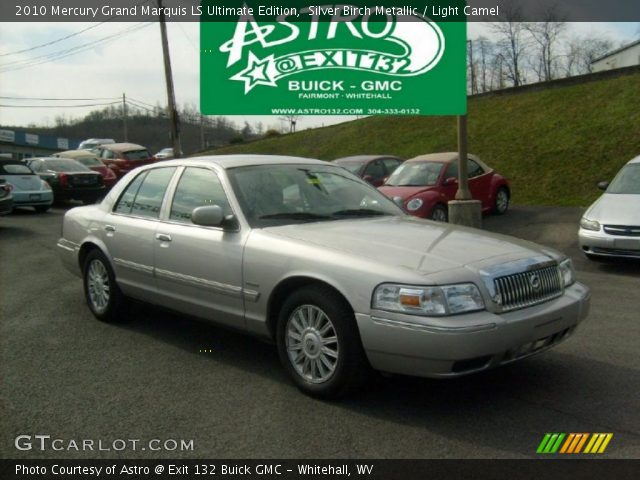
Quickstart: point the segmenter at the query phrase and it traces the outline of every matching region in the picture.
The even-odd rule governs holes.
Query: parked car
[[[448,202],[454,199],[458,186],[458,152],[448,152],[423,155],[407,160],[390,176],[380,190],[383,194],[398,201],[412,215],[437,221],[448,221]],[[469,189],[473,198],[482,202],[482,213],[505,214],[508,208],[511,195],[509,182],[474,155],[468,155],[468,169]]]
[[[0,178],[0,216],[6,215],[12,212],[13,208],[13,199],[10,186],[6,182],[5,178]]]
[[[41,158],[32,158],[27,161],[30,168],[49,184],[53,191],[54,201],[58,202],[72,199],[81,201],[85,204],[94,203],[105,194],[105,189],[100,173],[95,172],[73,159],[52,157],[45,157]]]
[[[174,157],[173,148],[164,148],[157,153],[153,156],[158,160],[164,160],[173,159]]]
[[[103,163],[112,169],[118,178],[120,178],[127,173],[137,167],[155,162],[156,160],[144,146],[131,143],[114,143],[97,147],[97,154]]]
[[[5,159],[0,159],[0,176],[5,179],[7,185],[11,190],[14,207],[33,207],[38,213],[43,213],[49,210],[53,202],[53,193],[49,184],[43,180],[26,164],[17,160]]]
[[[96,148],[101,145],[110,144],[115,144],[115,139],[99,138],[91,138],[81,142],[78,147],[78,150],[91,150]]]
[[[363,179],[369,183],[377,187],[383,185],[386,180],[404,160],[397,157],[386,155],[360,155],[354,156],[339,158],[332,162],[344,168]]]
[[[105,188],[108,189],[112,188],[114,184],[119,180],[113,170],[104,164],[97,155],[87,150],[71,150],[55,154],[56,157],[69,158],[73,159],[84,165],[90,169],[101,174]]]
[[[606,192],[588,208],[580,221],[579,236],[580,247],[587,257],[591,259],[607,257],[625,257],[640,258],[640,155],[631,160],[621,169],[612,182],[601,182],[597,185]]]
[[[433,377],[454,377],[505,364],[547,350],[570,336],[589,311],[589,289],[575,281],[571,260],[559,252],[512,238],[468,228],[432,222],[409,216],[374,188],[338,166],[316,160],[255,155],[232,155],[173,160],[133,170],[114,187],[101,204],[71,209],[65,215],[58,247],[64,266],[83,279],[86,302],[93,315],[103,321],[123,320],[127,298],[135,298],[274,339],[283,365],[299,388],[312,395],[333,398],[361,384],[370,368],[388,372]]]

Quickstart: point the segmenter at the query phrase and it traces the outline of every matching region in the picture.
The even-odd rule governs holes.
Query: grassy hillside
[[[598,196],[597,181],[611,178],[624,163],[640,153],[640,73],[616,78],[538,91],[469,99],[469,149],[511,180],[514,202],[524,204],[586,206]],[[456,150],[456,122],[454,117],[372,117],[338,125],[299,132],[256,142],[213,150],[208,153],[262,153],[297,155],[329,160],[348,155],[372,153],[392,154],[408,158],[424,153]]]

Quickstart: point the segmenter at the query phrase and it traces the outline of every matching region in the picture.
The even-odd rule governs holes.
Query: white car
[[[588,208],[580,222],[579,237],[580,247],[588,258],[593,259],[600,257],[623,257],[640,258],[640,156],[637,156],[626,164],[619,172],[611,183],[601,182],[598,186],[606,192]]]

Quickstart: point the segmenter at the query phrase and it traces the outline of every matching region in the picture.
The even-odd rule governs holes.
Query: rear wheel
[[[495,201],[494,212],[499,215],[505,214],[508,209],[510,199],[508,189],[502,187],[497,191]]]
[[[85,296],[87,304],[95,317],[102,321],[109,322],[115,322],[123,320],[123,314],[125,303],[125,298],[115,281],[115,276],[111,267],[107,259],[98,249],[90,251],[85,260],[83,275]]]
[[[441,222],[448,222],[448,213],[447,209],[444,205],[440,204],[437,204],[433,209],[430,216],[431,220]]]
[[[337,398],[360,387],[366,381],[370,369],[360,339],[353,312],[350,307],[342,297],[328,287],[316,286],[309,286],[296,291],[286,300],[280,312],[277,327],[277,342],[280,360],[298,387],[307,394],[321,398]]]
[[[36,205],[38,206],[34,206],[35,211],[38,213],[45,213],[50,209],[50,205]]]

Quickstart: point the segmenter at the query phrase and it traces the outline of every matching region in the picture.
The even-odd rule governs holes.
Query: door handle
[[[116,230],[116,228],[112,225],[105,225],[104,228],[105,231],[108,232],[115,232]]]
[[[172,240],[171,236],[167,234],[157,233],[155,236],[156,239],[160,241],[169,242]]]

